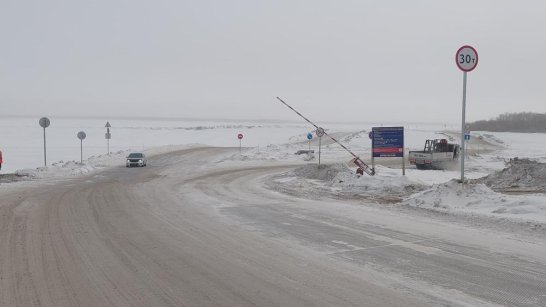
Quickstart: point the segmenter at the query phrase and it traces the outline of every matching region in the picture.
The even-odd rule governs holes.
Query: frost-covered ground
[[[123,165],[129,151],[144,151],[150,155],[198,145],[238,147],[237,133],[244,133],[241,155],[237,150],[210,163],[239,166],[246,165],[294,164],[294,170],[271,177],[267,182],[269,187],[296,197],[315,198],[349,199],[377,203],[395,203],[454,214],[478,214],[493,217],[528,220],[546,223],[546,196],[540,186],[545,186],[543,177],[530,173],[524,169],[501,172],[512,158],[530,158],[538,162],[546,163],[546,134],[491,133],[485,132],[472,133],[465,165],[467,179],[477,179],[463,186],[454,179],[460,178],[460,169],[420,171],[406,163],[406,175],[402,177],[401,158],[376,159],[377,175],[357,177],[355,173],[356,166],[350,164],[351,156],[338,145],[323,136],[321,155],[322,168],[317,168],[318,152],[318,138],[308,142],[305,136],[314,129],[303,122],[172,120],[110,120],[112,136],[110,154],[106,154],[105,120],[91,119],[51,119],[52,124],[47,130],[48,167],[43,166],[43,131],[38,125],[38,118],[0,118],[0,149],[4,154],[4,164],[0,173],[0,190],[9,188],[8,182],[16,181],[23,185],[27,178],[47,181],[85,174],[107,167]],[[371,145],[368,134],[372,127],[382,123],[322,123],[328,132],[366,161],[370,161]],[[425,138],[446,138],[459,143],[458,126],[409,124],[404,126],[406,151],[422,149]],[[84,164],[79,164],[80,144],[75,134],[82,130],[88,134],[84,142]],[[296,155],[295,151],[313,149],[315,155]],[[489,180],[479,179],[488,175]]]

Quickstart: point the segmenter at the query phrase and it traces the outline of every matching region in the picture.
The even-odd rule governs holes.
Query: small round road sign
[[[39,121],[39,125],[44,128],[47,128],[50,124],[50,120],[46,117],[42,117]]]
[[[465,45],[458,49],[456,56],[456,63],[459,69],[465,72],[471,71],[475,69],[478,63],[478,54],[475,48],[471,46]]]
[[[312,133],[308,133],[307,135],[307,139],[310,140],[314,137],[313,136]]]
[[[243,134],[241,133],[239,133],[237,137],[238,137],[239,140],[243,139]]]
[[[318,129],[317,127],[316,134],[318,137],[322,137],[325,133],[324,129],[321,127],[319,127]]]
[[[77,137],[81,140],[85,139],[86,137],[86,133],[82,131],[80,131],[79,133],[78,131]]]

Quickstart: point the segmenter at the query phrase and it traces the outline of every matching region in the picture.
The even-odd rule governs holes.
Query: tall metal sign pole
[[[464,183],[464,170],[465,148],[465,131],[466,125],[465,121],[466,105],[466,95],[467,73],[475,69],[478,63],[478,54],[475,48],[471,46],[465,45],[458,49],[455,59],[457,65],[459,69],[463,71],[463,88],[462,111],[461,140],[461,183],[465,184]]]
[[[106,125],[105,126],[107,129],[107,133],[106,131],[105,137],[107,141],[107,152],[108,156],[110,153],[109,144],[110,138],[111,140],[110,128],[111,126],[109,122],[107,121]]]
[[[309,151],[310,153],[311,147],[311,141],[313,137],[312,133],[310,131],[307,135]]]
[[[325,132],[323,128],[322,127],[318,127],[316,130],[316,134],[319,138],[319,153],[318,164],[319,168],[321,164],[321,140],[323,135],[324,137]]]
[[[242,144],[243,134],[241,133],[239,133],[237,137],[238,137],[240,150],[240,154],[242,154]]]
[[[86,137],[86,133],[83,131],[79,131],[77,135],[78,139],[80,139],[81,147],[81,162],[79,163],[83,164],[83,139],[87,138]]]
[[[43,117],[39,120],[39,124],[43,129],[44,148],[44,166],[47,166],[46,151],[46,134],[45,129],[50,125],[50,121],[47,117]]]

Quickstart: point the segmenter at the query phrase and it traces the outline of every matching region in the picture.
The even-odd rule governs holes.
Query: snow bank
[[[324,165],[319,166],[316,164],[311,164],[300,167],[292,171],[295,176],[308,179],[320,180],[325,182],[325,184],[332,185],[334,180],[341,174],[347,174],[350,176],[355,176],[349,169],[346,165],[341,163],[336,163],[338,164]]]
[[[499,191],[524,192],[546,192],[546,163],[542,163],[528,159],[520,159],[516,157],[507,163],[507,167],[500,171],[496,172],[478,180],[477,182],[483,183],[495,190]]]
[[[58,179],[67,178],[89,174],[98,170],[110,167],[120,167],[125,166],[126,156],[130,153],[136,150],[122,150],[108,154],[92,156],[80,163],[80,161],[71,160],[69,161],[57,161],[48,166],[31,169],[30,168],[18,170],[13,174],[4,174],[0,176],[0,183],[6,183],[31,179],[40,179],[51,178]],[[193,147],[203,146],[196,144],[176,146],[171,145],[148,149],[144,151],[148,157],[178,150],[181,150]]]
[[[288,143],[279,145],[271,144],[264,147],[247,148],[243,148],[240,154],[238,150],[234,153],[224,156],[215,161],[217,163],[230,162],[245,161],[262,162],[266,161],[273,162],[279,161],[286,162],[302,162],[315,160],[315,156],[313,153],[309,154],[296,154],[301,147],[295,144]]]
[[[337,163],[333,164],[322,164],[320,167],[316,164],[310,164],[299,167],[291,171],[275,176],[267,182],[270,188],[294,196],[314,199],[321,197],[344,199],[364,200],[368,202],[383,203],[395,203],[412,194],[425,188],[422,183],[394,173],[393,171],[385,167],[378,166],[377,170],[380,175],[372,176],[357,176],[355,169],[351,169],[345,163]]]
[[[3,184],[16,182],[29,179],[23,174],[0,174],[0,185]]]
[[[377,175],[373,176],[364,175],[359,177],[355,175],[356,171],[342,172],[338,173],[331,183],[332,186],[340,187],[345,191],[349,191],[356,194],[361,193],[372,194],[378,194],[385,198],[392,197],[403,197],[426,188],[425,184],[418,180],[405,176],[401,176],[399,173],[400,170],[396,170],[381,166],[376,166]]]
[[[118,165],[119,166],[124,165],[126,156],[130,151],[120,151],[107,155],[102,155],[92,156],[80,163],[80,161],[70,160],[72,161],[57,161],[45,167],[40,167],[33,169],[26,169],[18,170],[14,173],[19,176],[35,179],[48,178],[57,178],[78,176],[87,174],[99,169]]]
[[[483,183],[471,183],[462,185],[456,179],[442,184],[434,185],[429,189],[418,193],[401,202],[406,205],[457,214],[479,214],[498,217],[515,219],[536,221],[542,223],[546,223],[546,203],[543,195],[508,195],[496,192],[492,190]]]

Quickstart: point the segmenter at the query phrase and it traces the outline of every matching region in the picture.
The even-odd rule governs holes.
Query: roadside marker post
[[[83,164],[83,141],[86,137],[86,133],[83,131],[81,131],[77,133],[78,140],[79,139],[80,139],[81,151],[81,159],[80,164]]]
[[[44,148],[44,166],[47,166],[46,151],[46,128],[49,127],[50,123],[50,120],[46,117],[42,117],[39,121],[39,125],[43,128],[43,132]]]
[[[467,73],[475,69],[478,63],[478,54],[475,48],[468,45],[464,45],[457,50],[455,59],[458,67],[463,73],[463,88],[462,111],[461,140],[461,179],[461,183],[464,184],[464,169],[465,147],[465,131],[466,123],[465,125],[466,102]]]
[[[105,126],[107,129],[107,133],[106,131],[105,137],[107,141],[107,154],[110,155],[109,142],[111,138],[111,135],[110,130],[111,126],[108,120]]]

